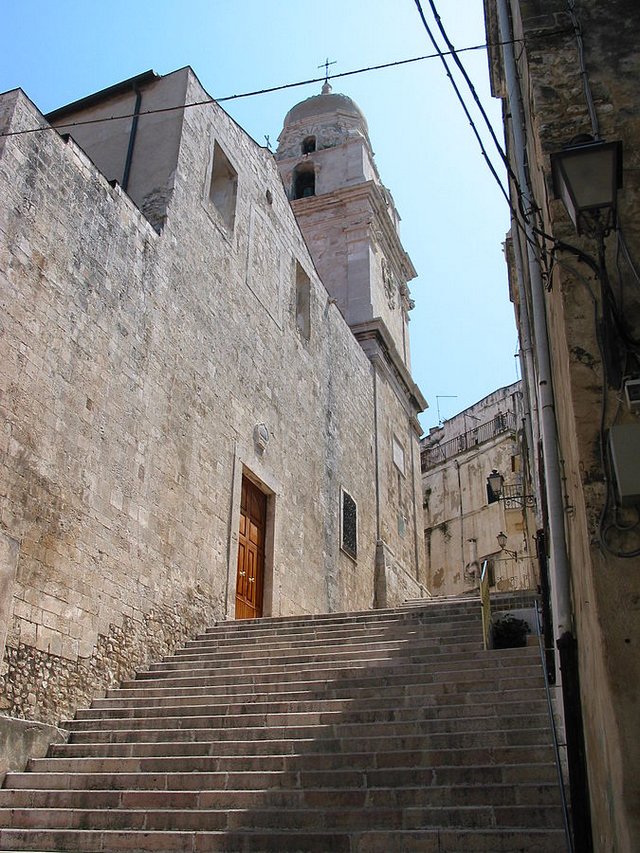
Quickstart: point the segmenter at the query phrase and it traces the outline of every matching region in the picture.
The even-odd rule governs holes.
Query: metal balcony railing
[[[505,432],[514,432],[516,428],[516,418],[514,413],[510,411],[505,413],[497,415],[489,421],[478,426],[442,444],[423,448],[421,452],[421,469],[423,473],[447,460]]]

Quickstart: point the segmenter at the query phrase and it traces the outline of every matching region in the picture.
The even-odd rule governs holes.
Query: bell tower
[[[408,571],[420,583],[424,555],[419,440],[422,431],[417,416],[427,404],[411,376],[408,328],[409,312],[413,306],[407,283],[417,274],[399,238],[399,217],[390,193],[381,182],[374,160],[366,119],[351,97],[334,93],[326,81],[320,94],[300,102],[287,113],[275,157],[295,215],[320,277],[371,363],[375,414],[372,430],[376,469],[376,523],[377,537],[374,606],[385,607],[390,589],[397,588]]]
[[[321,278],[356,336],[371,332],[372,323],[380,330],[405,368],[409,369],[408,313],[413,306],[407,283],[417,274],[400,241],[399,218],[391,194],[382,184],[375,164],[365,117],[351,98],[334,92],[326,81],[320,94],[302,101],[287,112],[275,156],[294,211]]]

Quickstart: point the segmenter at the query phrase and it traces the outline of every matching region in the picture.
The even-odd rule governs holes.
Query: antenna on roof
[[[438,422],[440,425],[444,423],[444,419],[441,418],[439,403],[439,399],[450,399],[457,398],[459,395],[436,395],[436,402],[437,408]]]

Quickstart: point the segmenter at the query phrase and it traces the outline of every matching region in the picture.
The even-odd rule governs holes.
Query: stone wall
[[[510,2],[516,39],[526,39],[517,56],[524,103],[529,168],[541,230],[575,249],[556,247],[546,283],[546,303],[562,471],[573,612],[577,638],[595,850],[621,853],[638,849],[640,838],[639,742],[635,735],[640,675],[639,643],[640,573],[637,516],[614,509],[613,476],[607,461],[606,435],[613,424],[636,422],[621,400],[620,373],[637,377],[639,366],[632,347],[623,355],[620,344],[625,334],[637,341],[640,313],[636,276],[626,258],[625,246],[637,268],[640,246],[638,211],[640,204],[640,109],[637,34],[640,29],[640,8],[630,0],[618,0],[605,4],[587,0],[575,5],[584,45],[585,77],[581,73],[580,49],[566,3]],[[554,198],[549,157],[576,137],[594,133],[607,141],[622,140],[624,152],[623,188],[618,193],[620,231],[606,238],[605,264],[625,331],[607,339],[602,336],[603,276],[598,271],[596,240],[577,235],[560,200]],[[493,52],[494,87],[505,96],[499,56]],[[584,87],[585,78],[593,98],[593,124]],[[515,107],[504,104],[507,129]],[[490,20],[496,3],[486,3]]]
[[[487,479],[494,469],[503,476],[505,485],[522,495],[531,493],[521,455],[520,383],[494,392],[432,430],[421,442],[425,462],[422,475],[426,561],[426,584],[433,595],[452,595],[476,590],[483,560],[490,559],[494,591],[506,591],[537,588],[538,576],[534,537],[536,532],[534,508],[525,506],[517,500],[488,502]],[[496,537],[502,531],[508,536],[506,548],[518,557],[500,551]]]
[[[20,544],[13,588],[2,591],[11,613],[2,673],[4,710],[14,716],[56,721],[148,660],[166,653],[212,620],[231,616],[237,549],[238,483],[244,470],[258,480],[269,496],[272,546],[267,611],[274,615],[364,608],[373,606],[376,532],[373,380],[371,365],[315,274],[270,153],[259,148],[218,106],[186,110],[173,170],[172,195],[160,234],[118,187],[112,187],[80,148],[51,131],[7,138],[0,162],[0,294],[4,311],[0,376],[4,422],[0,531]],[[228,229],[209,197],[214,142],[220,145],[239,175],[235,227]],[[340,550],[340,488],[347,490],[357,502],[359,531],[357,562]],[[42,123],[42,118],[21,93],[0,99],[15,128]],[[296,263],[310,278],[310,335],[302,334],[296,319]],[[191,74],[184,89],[187,101],[202,99],[204,92]],[[254,443],[254,427],[265,423],[270,439],[264,451]]]

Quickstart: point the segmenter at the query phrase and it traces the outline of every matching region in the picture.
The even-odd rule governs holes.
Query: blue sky
[[[421,419],[425,430],[516,378],[516,335],[502,246],[509,223],[507,206],[485,163],[468,122],[439,61],[432,59],[400,67],[356,75],[332,82],[334,90],[350,95],[365,113],[381,178],[392,193],[402,218],[401,235],[419,275],[410,285],[417,306],[411,314],[412,373],[431,406]],[[190,64],[211,96],[220,97],[315,77],[325,57],[335,61],[330,74],[433,53],[413,0],[325,0],[316,3],[219,0],[112,0],[108,3],[85,0],[23,0],[5,5],[0,40],[0,92],[20,85],[43,113],[151,68],[162,74]],[[226,110],[262,145],[268,135],[274,148],[286,112],[297,102],[320,91],[317,84],[225,103]],[[484,43],[482,0],[438,0],[438,10],[456,48]],[[461,55],[496,129],[500,130],[500,104],[489,95],[486,51],[478,50]],[[428,1],[422,5],[430,24]]]

